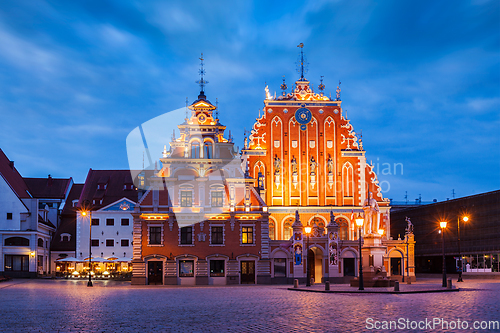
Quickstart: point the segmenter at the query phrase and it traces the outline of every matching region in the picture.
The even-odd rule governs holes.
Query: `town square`
[[[355,3],[339,0],[274,2],[252,1],[99,1],[77,2],[20,0],[0,3],[0,113],[0,332],[241,332],[500,331],[500,122],[500,2],[477,0],[462,3],[408,2]]]
[[[462,331],[453,327],[459,323],[464,330],[492,332],[499,330],[499,322],[497,302],[500,296],[500,283],[496,280],[468,280],[462,284],[460,292],[405,294],[331,294],[288,291],[286,286],[239,286],[225,287],[211,286],[201,287],[131,286],[128,282],[98,281],[93,288],[87,288],[84,281],[27,280],[10,284],[0,284],[0,291],[2,295],[0,331],[5,332],[231,332],[319,332],[416,331]],[[384,321],[395,321],[399,325],[390,329],[381,329]],[[439,279],[430,278],[422,280],[421,285],[439,284]],[[427,320],[427,327],[421,325]],[[380,322],[376,330],[376,321]]]

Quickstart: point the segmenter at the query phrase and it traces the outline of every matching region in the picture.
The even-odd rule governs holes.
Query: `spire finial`
[[[301,76],[300,80],[304,80],[304,74],[307,73],[307,66],[308,64],[304,55],[303,50],[304,44],[302,43],[296,46],[300,48],[300,54],[299,59],[297,63],[298,67],[297,70],[301,75]]]
[[[285,82],[285,75],[283,75],[283,82],[280,87],[283,91],[283,96],[287,95],[286,94],[286,91],[288,87],[287,86]]]
[[[339,79],[339,83],[336,90],[336,100],[338,101],[342,100],[340,99],[340,95],[341,89],[340,88],[341,82]]]
[[[319,84],[318,88],[321,92],[322,95],[323,93],[324,88],[325,90],[325,85],[323,83],[323,77],[325,76],[320,76],[320,86]]]
[[[219,117],[218,102],[218,98],[216,98],[216,119],[220,118]]]
[[[200,86],[200,94],[199,98],[204,97],[205,97],[204,90],[205,85],[209,83],[208,81],[204,80],[204,76],[206,73],[206,71],[204,69],[204,62],[203,53],[201,53],[200,62],[200,71],[199,69],[200,80],[196,81]]]
[[[186,97],[186,103],[185,114],[185,118],[188,119],[188,97]]]

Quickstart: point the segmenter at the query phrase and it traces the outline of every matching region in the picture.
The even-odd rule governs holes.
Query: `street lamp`
[[[446,271],[445,254],[445,250],[444,231],[445,227],[446,229],[447,223],[446,221],[442,221],[444,222],[440,222],[441,233],[442,237],[442,258],[443,262],[442,271],[443,275],[442,279],[442,287],[447,287],[446,278]]]
[[[457,283],[458,282],[463,282],[462,275],[463,268],[461,252],[460,245],[460,216],[457,217],[458,238],[458,243],[459,263],[459,274]],[[465,223],[466,222],[469,220],[469,217],[467,216],[463,216],[462,219]]]
[[[306,286],[311,286],[310,279],[310,268],[308,260],[309,242],[309,235],[311,232],[311,228],[310,226],[306,226],[304,229],[306,234],[307,239],[306,246],[306,251],[304,251],[303,253],[305,252],[305,256],[304,257],[306,265]]]
[[[85,216],[89,215],[89,280],[87,284],[87,287],[93,287],[93,284],[91,278],[92,269],[92,265],[91,256],[92,256],[91,251],[91,227],[92,223],[91,218],[91,213],[86,211],[82,211],[81,214],[81,215],[85,217]]]
[[[361,245],[362,247],[361,236],[361,229],[363,225],[364,221],[364,219],[359,213],[357,217],[355,220],[358,227],[359,250],[359,278],[358,276],[359,282],[359,290],[364,290],[363,276],[362,265],[362,250]]]

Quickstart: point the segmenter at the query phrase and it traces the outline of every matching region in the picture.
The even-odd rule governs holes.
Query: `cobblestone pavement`
[[[442,326],[411,327],[412,321],[433,321],[433,318],[442,318],[451,323],[468,321],[468,332],[484,331],[471,329],[474,321],[500,321],[500,282],[491,280],[472,280],[460,284],[461,292],[421,294],[332,294],[297,292],[287,290],[285,286],[176,287],[154,286],[130,286],[129,282],[96,281],[93,288],[88,288],[85,281],[49,280],[16,280],[0,284],[0,332],[315,332],[364,332],[376,326],[375,321],[379,321],[378,327],[382,328],[385,321],[398,321],[400,317],[410,331],[462,331],[457,329],[441,330]],[[370,331],[405,331],[393,325],[393,329],[375,330]],[[440,280],[426,281],[440,285]],[[367,322],[367,318],[374,320]]]

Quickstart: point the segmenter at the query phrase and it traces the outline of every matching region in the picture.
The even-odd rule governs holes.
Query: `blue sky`
[[[297,45],[303,41],[310,70],[306,76],[316,87],[322,74],[327,93],[334,93],[338,80],[342,81],[342,105],[357,133],[362,129],[367,158],[375,163],[386,197],[402,201],[407,190],[410,202],[421,194],[424,201],[450,199],[454,188],[457,197],[500,189],[500,2],[482,0],[449,2],[427,1],[288,1],[284,2],[248,1],[30,1],[14,0],[0,3],[0,146],[25,177],[72,177],[78,182],[83,182],[89,169],[127,169],[126,137],[136,126],[164,113],[184,106],[186,97],[192,102],[200,91],[197,85],[200,52],[204,53],[208,84],[205,91],[211,101],[219,100],[221,122],[230,128],[237,144],[242,147],[244,127],[249,130],[263,105],[265,82],[272,92],[278,91],[284,74],[290,87],[299,76],[296,71]],[[403,163],[403,169],[394,173],[394,163]],[[164,133],[166,142],[172,133]]]

